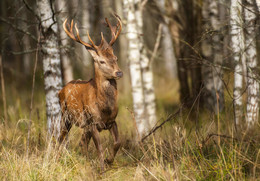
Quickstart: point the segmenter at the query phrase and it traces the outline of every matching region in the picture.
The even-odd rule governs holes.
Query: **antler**
[[[116,26],[112,26],[108,20],[109,19],[105,18],[107,24],[111,31],[111,37],[112,37],[110,42],[109,45],[112,46],[118,37],[122,29],[122,25],[121,18],[116,14],[114,14],[116,18],[118,21],[117,25]],[[119,30],[118,28],[119,26]]]
[[[77,36],[77,39],[75,36],[73,32],[73,20],[71,21],[71,25],[68,24],[68,26],[67,24],[67,19],[66,19],[63,24],[63,28],[68,36],[75,41],[80,43],[84,45],[87,49],[93,49],[97,50],[98,48],[94,43],[90,37],[88,31],[87,34],[89,39],[91,43],[91,44],[84,42],[80,37],[79,32],[77,26],[77,24],[75,24],[75,28]],[[67,26],[69,27],[70,30],[67,29]]]

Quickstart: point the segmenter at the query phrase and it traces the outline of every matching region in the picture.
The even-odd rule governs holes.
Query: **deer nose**
[[[123,77],[123,72],[121,71],[117,71],[116,74],[117,77],[119,78]]]

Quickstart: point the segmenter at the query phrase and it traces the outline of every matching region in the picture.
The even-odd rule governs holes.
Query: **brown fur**
[[[122,78],[123,74],[119,68],[117,62],[117,57],[114,55],[112,45],[115,40],[111,40],[109,44],[102,38],[101,44],[98,46],[88,44],[75,38],[73,32],[69,32],[66,28],[66,20],[64,26],[66,33],[73,39],[85,45],[94,60],[95,77],[89,81],[75,80],[70,82],[59,92],[59,96],[62,113],[61,128],[59,140],[61,144],[70,130],[72,125],[74,124],[79,127],[84,129],[84,134],[82,135],[81,144],[87,153],[87,148],[90,140],[92,137],[98,152],[100,158],[101,170],[103,170],[104,166],[103,151],[99,136],[100,131],[108,129],[113,137],[114,143],[113,153],[112,153],[110,158],[105,160],[108,163],[112,163],[117,152],[120,146],[120,141],[119,141],[117,125],[115,121],[118,112],[117,99],[117,84],[116,79]],[[118,36],[118,32],[114,32]],[[121,27],[121,21],[120,23],[120,29]],[[121,28],[119,32],[120,34]]]

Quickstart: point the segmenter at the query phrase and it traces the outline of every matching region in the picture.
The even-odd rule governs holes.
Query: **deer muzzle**
[[[118,78],[122,78],[123,76],[123,72],[121,71],[117,71],[116,74],[117,79]]]

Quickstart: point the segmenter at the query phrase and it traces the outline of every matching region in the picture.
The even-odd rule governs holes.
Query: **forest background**
[[[260,175],[259,100],[260,4],[259,0],[101,0],[73,0],[69,1],[59,0],[0,0],[0,75],[1,79],[0,114],[0,180],[121,180],[125,179],[136,180],[256,180]],[[95,43],[100,41],[100,31],[108,40],[110,35],[104,20],[106,16],[115,25],[114,12],[122,18],[123,30],[114,46],[114,52],[118,57],[119,65],[125,76],[118,81],[119,99],[119,111],[117,119],[122,146],[112,166],[107,165],[105,171],[101,174],[95,147],[91,141],[87,158],[79,145],[82,130],[74,126],[68,138],[68,143],[59,156],[53,147],[49,135],[52,131],[49,126],[54,124],[49,117],[60,110],[49,109],[53,105],[58,104],[56,94],[66,83],[73,79],[81,79],[88,80],[94,76],[92,59],[85,48],[71,40],[62,29],[62,24],[66,18],[77,22],[81,36],[87,42],[87,29]],[[104,149],[112,144],[112,139],[105,130],[102,134],[102,142]],[[46,48],[46,42],[53,42],[53,46]],[[55,61],[46,62],[46,56]],[[52,83],[50,75],[56,77]]]

